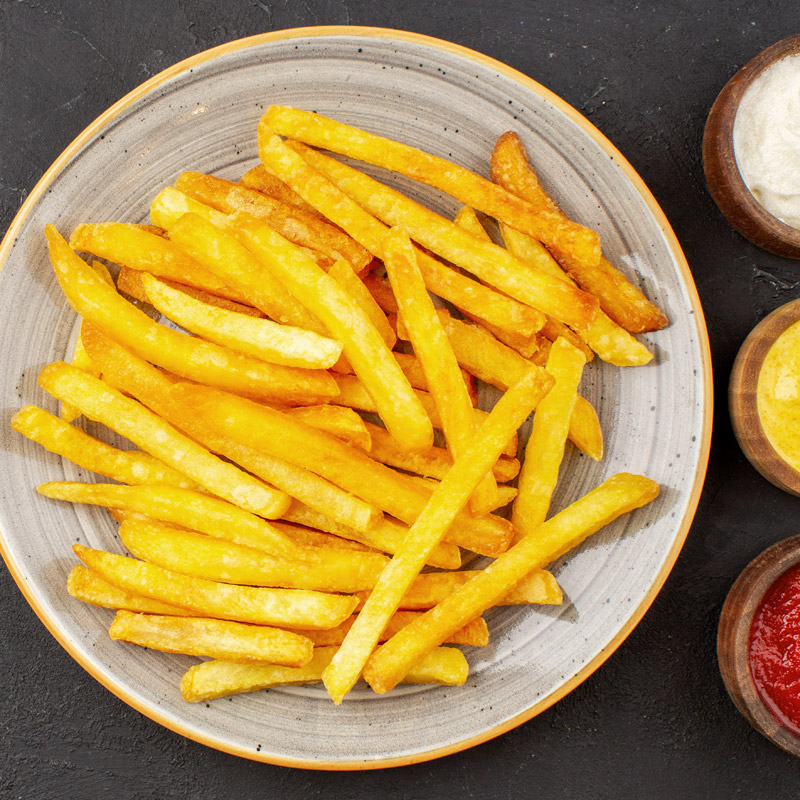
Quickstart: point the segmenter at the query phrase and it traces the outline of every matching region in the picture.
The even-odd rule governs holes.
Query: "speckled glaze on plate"
[[[677,557],[696,508],[707,462],[712,415],[710,356],[702,312],[685,259],[666,219],[645,185],[615,148],[581,115],[543,87],[505,65],[459,46],[413,34],[381,29],[335,27],[281,31],[231,43],[183,61],[134,90],[87,128],[50,168],[21,209],[0,249],[0,317],[2,388],[0,443],[0,543],[6,563],[32,607],[60,643],[99,681],[136,709],[181,734],[227,752],[272,763],[318,769],[372,768],[414,763],[467,748],[510,729],[552,705],[582,681],[616,649],[649,607]],[[570,449],[554,506],[560,508],[619,470],[646,474],[663,486],[659,500],[610,526],[554,566],[567,600],[559,609],[506,608],[487,613],[493,641],[487,648],[467,649],[471,675],[463,688],[406,687],[381,697],[359,687],[337,709],[318,687],[287,688],[194,705],[183,703],[177,687],[182,673],[195,659],[149,651],[111,641],[106,633],[113,613],[74,601],[64,590],[74,542],[122,552],[112,523],[103,511],[47,501],[33,491],[38,483],[63,478],[93,479],[9,430],[10,415],[27,402],[55,411],[56,403],[37,386],[36,375],[45,364],[68,355],[77,320],[59,291],[47,259],[42,227],[52,221],[66,234],[80,221],[144,221],[151,196],[185,169],[203,170],[234,179],[256,162],[256,123],[268,103],[287,104],[320,112],[440,154],[486,175],[493,141],[507,128],[519,132],[542,178],[568,213],[600,232],[606,254],[668,312],[671,327],[645,338],[657,353],[653,365],[624,369],[592,363],[581,390],[597,406],[606,434],[606,459],[598,465]],[[426,187],[392,176],[387,180],[444,213],[454,213],[457,203]]]

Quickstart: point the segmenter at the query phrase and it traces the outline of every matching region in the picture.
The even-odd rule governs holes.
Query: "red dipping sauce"
[[[760,697],[772,714],[782,725],[795,733],[800,734],[800,564],[782,574],[767,591],[754,615],[749,636],[749,661],[751,673]]]

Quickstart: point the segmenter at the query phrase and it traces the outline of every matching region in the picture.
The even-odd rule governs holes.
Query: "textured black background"
[[[0,227],[5,230],[29,190],[59,152],[100,112],[142,81],[180,59],[232,39],[276,29],[323,24],[373,25],[412,30],[454,41],[504,61],[544,84],[579,109],[615,143],[647,182],[673,224],[692,268],[706,313],[713,352],[718,405],[708,477],[696,520],[676,567],[644,620],[606,665],[554,708],[497,740],[435,762],[378,772],[327,774],[250,763],[185,740],[136,713],[97,684],[58,646],[28,607],[3,566],[0,575],[0,798],[53,798],[389,797],[716,798],[797,798],[800,794],[800,765],[751,730],[729,701],[719,678],[715,655],[716,623],[727,589],[747,562],[770,543],[796,533],[800,502],[765,483],[744,459],[731,434],[724,392],[735,352],[751,327],[770,310],[800,295],[800,264],[763,253],[739,237],[720,216],[705,190],[700,155],[702,131],[708,109],[727,79],[759,50],[800,29],[798,0],[739,3],[644,1],[519,2],[480,0],[413,0],[365,4],[345,0],[213,1],[80,0],[0,1]]]

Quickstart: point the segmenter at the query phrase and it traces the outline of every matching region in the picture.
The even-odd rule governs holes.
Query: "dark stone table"
[[[800,295],[800,264],[767,254],[746,243],[721,217],[705,189],[700,155],[703,126],[710,104],[729,77],[761,49],[800,30],[800,7],[795,0],[730,4],[707,0],[659,2],[433,0],[362,4],[349,0],[251,1],[172,0],[0,0],[0,225],[4,231],[29,190],[60,151],[100,112],[142,81],[180,59],[226,41],[264,31],[316,24],[358,24],[407,29],[451,40],[507,62],[564,97],[603,131],[642,175],[673,224],[691,266],[707,316],[716,377],[717,413],[708,477],[694,526],[667,584],[636,630],[601,669],[554,707],[508,734],[471,750],[417,766],[365,773],[315,773],[248,762],[188,741],[141,716],[102,688],[59,647],[28,607],[4,567],[0,567],[0,798],[53,798],[390,797],[703,798],[797,798],[800,794],[800,765],[753,731],[730,703],[718,675],[715,653],[716,623],[727,589],[747,562],[770,543],[797,533],[800,502],[767,484],[746,462],[733,438],[725,404],[726,381],[738,347],[752,326],[772,309]]]

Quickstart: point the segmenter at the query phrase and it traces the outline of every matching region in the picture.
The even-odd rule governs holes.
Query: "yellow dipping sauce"
[[[768,351],[760,370],[756,392],[757,408],[762,427],[768,440],[780,457],[794,469],[800,471],[800,320],[788,328],[780,335]]]

